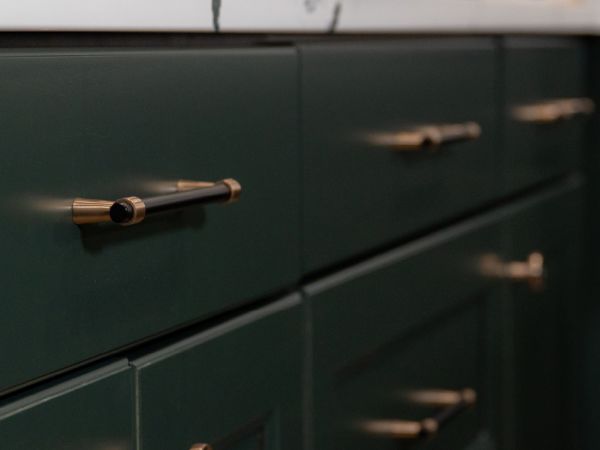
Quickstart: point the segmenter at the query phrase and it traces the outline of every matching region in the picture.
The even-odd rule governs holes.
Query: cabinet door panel
[[[284,47],[259,49],[147,50],[14,52],[0,54],[0,131],[3,162],[0,168],[1,205],[8,212],[0,225],[4,237],[0,262],[4,276],[0,316],[8,319],[0,331],[0,342],[19,341],[20,345],[7,348],[3,356],[13,362],[0,373],[0,391],[122,346],[235,307],[248,300],[272,294],[297,279],[298,270],[297,69],[295,51]],[[178,179],[214,181],[230,177],[238,179],[244,192],[239,202],[229,205],[207,205],[147,218],[141,223],[123,228],[115,224],[76,226],[71,222],[71,202],[76,196],[114,200],[131,194],[143,198],[173,192]]]
[[[573,38],[510,38],[505,40],[504,50],[505,118],[505,136],[503,148],[504,172],[506,177],[505,190],[510,191],[523,188],[578,168],[580,164],[582,151],[584,144],[584,129],[585,121],[581,115],[547,122],[524,121],[517,116],[518,108],[561,99],[583,98],[588,95],[586,87],[586,56],[583,42]]]
[[[513,216],[507,224],[512,241],[510,255],[513,261],[524,261],[532,251],[543,253],[545,276],[541,285],[524,282],[513,282],[510,288],[510,299],[506,312],[508,320],[506,325],[507,345],[505,349],[507,361],[512,361],[511,371],[513,379],[508,381],[506,398],[513,399],[507,419],[512,430],[513,444],[517,450],[536,448],[551,450],[577,448],[574,412],[577,408],[574,383],[575,363],[579,353],[574,318],[581,305],[580,272],[582,223],[581,190],[576,189],[563,194],[532,203],[530,207]]]
[[[188,449],[195,443],[208,443],[216,450],[301,450],[303,441],[301,408],[302,388],[303,326],[298,296],[291,296],[273,305],[245,315],[133,362],[136,371],[137,389],[139,394],[140,450]]]

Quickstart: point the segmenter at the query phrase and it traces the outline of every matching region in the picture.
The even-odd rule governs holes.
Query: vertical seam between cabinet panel
[[[494,60],[495,66],[495,113],[494,120],[498,127],[496,135],[498,139],[494,144],[495,159],[497,166],[501,168],[499,177],[495,181],[499,184],[502,196],[508,191],[508,177],[505,169],[507,165],[507,157],[505,151],[506,133],[507,129],[506,116],[507,101],[506,96],[507,92],[506,83],[506,53],[505,45],[506,41],[503,36],[495,37],[495,56]],[[512,430],[506,425],[506,421],[502,420],[503,417],[510,417],[511,408],[505,399],[507,394],[512,394],[512,387],[507,387],[507,365],[505,360],[507,351],[505,337],[506,330],[505,315],[501,314],[499,324],[495,324],[495,331],[500,342],[500,351],[493,356],[500,359],[499,373],[493,381],[492,392],[494,392],[493,400],[498,400],[497,404],[500,410],[492,417],[496,444],[508,449],[512,449]],[[501,288],[498,295],[500,303],[499,309],[503,313],[507,309],[505,288]],[[503,225],[500,231],[500,245],[503,250],[502,254],[506,253],[507,242]],[[492,326],[492,322],[488,321],[488,326]],[[506,443],[508,437],[511,441]]]
[[[314,353],[313,338],[312,310],[312,306],[305,292],[301,292],[302,297],[304,321],[304,340],[303,365],[304,369],[303,380],[303,409],[304,441],[304,449],[309,450],[314,449],[313,434],[313,394],[314,390],[313,369],[313,357]]]
[[[579,363],[576,368],[580,373],[576,380],[576,401],[581,401],[583,405],[578,408],[575,420],[577,424],[578,438],[576,444],[583,448],[590,447],[588,434],[589,423],[585,416],[586,409],[589,408],[589,397],[584,394],[588,391],[589,369],[588,357],[589,349],[589,320],[588,315],[591,296],[590,293],[595,291],[593,282],[589,281],[594,279],[595,252],[588,250],[596,248],[596,243],[594,226],[596,222],[596,208],[594,202],[594,194],[597,190],[597,183],[593,180],[595,161],[593,150],[597,147],[598,139],[595,127],[598,120],[597,112],[592,118],[586,130],[585,145],[582,161],[582,171],[587,182],[584,192],[582,219],[584,223],[583,232],[583,243],[581,247],[580,257],[584,263],[583,277],[588,281],[583,285],[584,303],[579,312],[577,319],[582,319],[579,323],[584,324],[578,331],[578,340],[581,347],[578,352]],[[595,81],[597,70],[597,64],[594,64],[598,42],[597,37],[587,38],[585,60],[585,91],[598,106],[598,90]]]
[[[133,372],[134,396],[134,416],[135,446],[136,450],[141,450],[141,431],[140,408],[140,401],[141,403],[139,385],[140,387],[139,378],[139,372],[136,367],[130,364],[132,368]]]
[[[505,143],[506,123],[506,110],[507,106],[506,93],[507,93],[505,75],[505,41],[503,37],[497,37],[495,40],[495,63],[496,67],[495,74],[495,91],[496,111],[494,119],[499,126],[497,134],[497,142],[494,143],[494,149],[496,156],[496,162],[501,169],[506,167]],[[508,178],[505,170],[500,170],[500,176],[498,181],[503,195],[507,192]]]
[[[312,369],[312,358],[313,352],[311,312],[311,306],[306,294],[302,289],[302,284],[297,285],[301,296],[303,316],[303,355],[302,404],[303,446],[305,450],[313,449],[312,408],[312,394],[313,390]],[[304,247],[305,249],[304,220],[305,213],[304,202],[304,172],[304,127],[303,104],[303,63],[302,52],[299,46],[295,45],[297,68],[296,72],[297,76],[296,84],[297,88],[296,94],[297,98],[297,139],[298,185],[297,189],[299,214],[298,219],[298,259],[301,277],[303,277],[306,265]]]
[[[299,209],[297,228],[298,226],[298,261],[300,268],[300,275],[302,279],[305,270],[304,239],[305,241],[304,230],[304,217],[305,215],[304,206],[304,137],[303,98],[303,65],[302,52],[299,46],[294,46],[297,64],[296,73],[297,78],[296,82],[297,114],[297,143],[296,148],[297,152],[298,182],[297,190],[298,202],[298,211]]]

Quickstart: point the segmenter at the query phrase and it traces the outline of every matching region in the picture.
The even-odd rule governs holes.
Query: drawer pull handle
[[[421,391],[421,394],[429,398],[423,403],[435,406],[439,405],[444,407],[432,416],[419,421],[395,420],[374,420],[366,421],[361,424],[361,428],[368,433],[383,436],[399,439],[417,439],[427,437],[436,434],[440,428],[461,413],[474,405],[477,399],[477,394],[473,389],[467,388],[460,391]],[[437,396],[439,402],[434,401]]]
[[[468,388],[463,390],[428,389],[420,390],[413,390],[406,392],[403,396],[408,403],[425,406],[434,407],[452,406],[460,402],[466,397],[470,402],[474,402],[476,398],[476,394],[474,390]]]
[[[544,262],[544,256],[540,251],[535,251],[530,253],[525,261],[518,261],[504,262],[496,255],[486,255],[482,260],[481,268],[484,274],[491,277],[516,281],[524,281],[528,283],[532,291],[538,291],[542,289],[545,275]]]
[[[115,201],[98,200],[81,198],[74,199],[72,206],[72,221],[78,225],[108,222],[112,222],[124,225],[131,225],[141,222],[146,217],[153,214],[182,208],[194,205],[221,202],[229,203],[238,200],[241,193],[241,186],[235,179],[226,179],[216,182],[198,182],[182,180],[177,183],[178,192],[143,199],[133,196],[121,198]]]
[[[377,135],[372,139],[376,144],[389,147],[395,150],[402,151],[410,151],[428,149],[434,149],[446,144],[455,142],[473,140],[479,138],[481,134],[481,126],[475,122],[465,122],[467,123],[434,125],[421,126],[394,133]]]
[[[191,446],[190,450],[212,450],[212,447],[208,444],[202,443],[198,443]]]
[[[586,98],[567,98],[561,99],[548,100],[527,105],[518,106],[514,108],[512,114],[515,119],[522,122],[528,123],[547,124],[569,119],[579,115],[587,115],[593,113],[595,109],[595,105],[592,99]]]

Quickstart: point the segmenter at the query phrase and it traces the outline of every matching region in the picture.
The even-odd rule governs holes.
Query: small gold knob
[[[212,450],[212,447],[208,444],[202,443],[198,443],[191,446],[190,450]]]
[[[461,391],[462,401],[466,403],[468,405],[475,405],[477,401],[477,393],[474,389],[470,388],[466,388]]]
[[[529,255],[526,261],[509,262],[505,268],[507,278],[514,280],[523,280],[538,279],[542,277],[544,273],[544,258],[542,254],[536,251],[529,254]]]
[[[422,432],[424,432],[429,435],[432,435],[438,432],[439,428],[439,423],[436,419],[432,418],[427,418],[421,421]]]
[[[540,251],[535,251],[530,253],[525,261],[518,261],[504,262],[500,260],[497,255],[485,255],[481,261],[481,269],[483,274],[495,278],[506,279],[516,281],[524,281],[528,283],[532,291],[539,291],[543,289],[543,284],[545,271],[544,266],[544,256]]]
[[[242,189],[241,185],[236,179],[228,178],[221,181],[228,187],[230,191],[230,196],[226,203],[232,203],[237,201],[240,197]]]
[[[588,115],[594,112],[595,106],[593,100],[586,98],[565,98],[559,99],[547,100],[531,104],[518,106],[512,109],[512,117],[521,122],[544,124],[552,123],[571,118],[578,115]]]

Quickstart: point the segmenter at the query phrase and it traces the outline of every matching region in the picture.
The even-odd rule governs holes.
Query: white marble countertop
[[[468,32],[514,32],[600,34],[600,0],[12,0],[0,0],[0,30],[9,31],[148,31],[171,32],[216,32],[248,33],[261,32],[284,33],[321,33],[333,30],[338,33],[372,32],[377,33]]]

